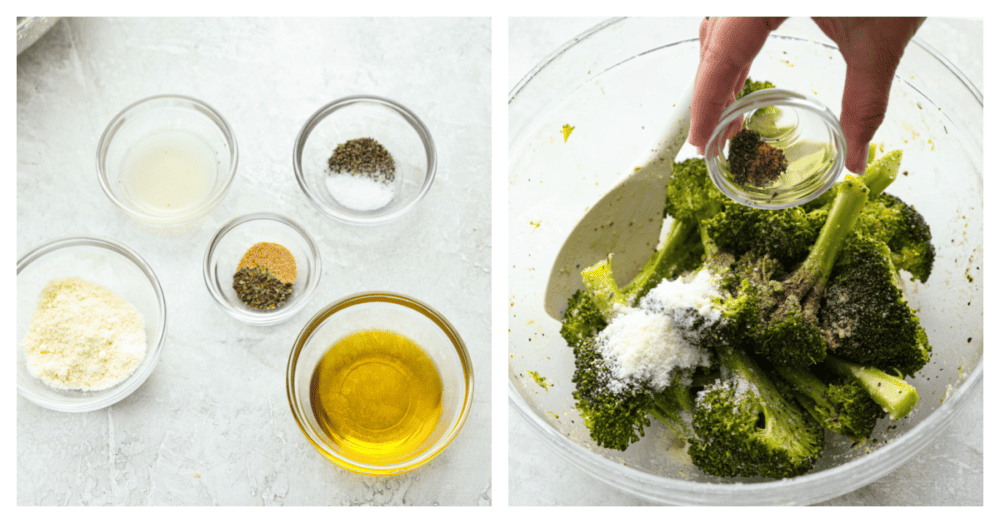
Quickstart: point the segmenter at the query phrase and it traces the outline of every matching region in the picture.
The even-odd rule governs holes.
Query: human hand
[[[859,173],[865,169],[868,145],[884,118],[894,73],[906,45],[923,22],[923,18],[813,18],[821,30],[837,44],[847,66],[840,121],[847,145],[846,166],[851,171]],[[711,18],[702,22],[700,29],[700,60],[692,103],[689,141],[702,154],[723,110],[734,101],[743,86],[752,62],[763,46],[769,33],[778,27],[786,18]]]

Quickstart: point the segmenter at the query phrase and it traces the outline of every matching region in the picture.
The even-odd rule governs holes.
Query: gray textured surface
[[[822,503],[828,505],[983,505],[983,395],[981,387],[950,427],[918,455],[885,477],[853,492]],[[588,475],[569,463],[554,455],[519,414],[509,410],[509,502],[512,506],[523,505],[648,505],[645,500],[623,493]],[[509,22],[509,53],[508,90],[512,87],[540,61],[572,38],[600,22],[602,18],[511,18]],[[928,19],[916,34],[945,56],[981,90],[983,85],[983,20],[957,19]]]
[[[344,504],[483,505],[491,504],[491,385],[490,358],[491,198],[490,20],[486,19],[219,19],[62,19],[44,39],[17,58],[17,254],[57,236],[88,233],[121,241],[144,257],[160,278],[168,308],[168,337],[160,363],[148,381],[127,399],[111,407],[87,414],[66,414],[44,409],[17,397],[17,504],[22,505],[336,505]],[[472,357],[476,380],[474,403],[469,419],[453,444],[425,468],[390,479],[375,479],[346,472],[327,461],[309,445],[292,418],[285,392],[285,369],[290,348],[301,327],[319,308],[344,295],[367,290],[388,290],[414,296],[442,312],[463,336]],[[317,108],[338,97],[362,93],[381,95],[405,104],[425,122],[435,139],[439,156],[437,179],[425,200],[405,219],[379,228],[352,228],[323,217],[308,202],[293,178],[292,145],[299,128]],[[97,181],[94,156],[101,132],[114,114],[139,98],[162,93],[187,94],[206,101],[229,119],[240,145],[237,179],[221,205],[198,223],[178,229],[152,229],[127,217],[107,199]],[[247,326],[225,314],[209,295],[201,275],[204,252],[220,225],[239,215],[263,210],[286,214],[303,225],[320,245],[324,265],[320,284],[305,309],[286,323],[268,328]]]

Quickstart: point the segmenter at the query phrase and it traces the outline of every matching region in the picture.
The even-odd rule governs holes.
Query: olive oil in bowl
[[[321,429],[344,457],[363,463],[381,465],[401,462],[415,455],[435,429],[441,417],[443,389],[441,377],[435,365],[420,347],[409,338],[393,332],[381,330],[366,330],[353,333],[336,342],[323,356],[313,371],[309,393],[311,408]]]

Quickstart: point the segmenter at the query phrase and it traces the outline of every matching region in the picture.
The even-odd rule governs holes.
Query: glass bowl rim
[[[87,401],[68,403],[52,402],[39,397],[18,382],[17,389],[22,396],[42,407],[63,412],[89,412],[110,406],[124,399],[140,387],[148,378],[156,367],[166,341],[167,311],[164,294],[160,283],[153,270],[143,258],[130,248],[119,242],[110,239],[89,235],[78,235],[55,238],[42,243],[32,248],[18,259],[17,266],[18,275],[32,263],[44,256],[69,247],[96,247],[116,253],[133,263],[147,278],[156,297],[160,324],[157,332],[158,342],[147,354],[150,362],[141,373],[134,373],[118,385],[106,390],[109,394],[105,394],[101,391]]]
[[[753,483],[720,484],[691,482],[651,475],[625,466],[588,451],[542,420],[531,408],[518,392],[508,365],[508,405],[517,412],[544,444],[578,469],[614,488],[648,500],[663,503],[684,503],[683,497],[699,496],[702,503],[718,503],[721,496],[735,501],[742,499],[772,499],[775,486],[796,488],[820,485],[831,476],[863,472],[860,465],[874,460],[883,461],[890,457],[901,457],[899,464],[903,463],[924,447],[927,441],[909,453],[901,455],[893,449],[904,447],[906,442],[923,436],[923,431],[910,431],[894,440],[891,445],[885,445],[862,457],[826,470],[782,480]],[[983,384],[983,362],[981,358],[976,366],[943,404],[936,409],[919,425],[942,427],[966,405],[964,399]],[[543,59],[524,76],[508,93],[508,109],[527,85],[552,62],[589,38],[618,23],[625,21],[628,17],[618,17],[605,20],[569,40]],[[983,95],[965,74],[940,53],[917,35],[910,40],[955,76],[982,107]],[[768,38],[794,39],[829,47],[829,45],[798,36],[772,33]],[[896,469],[898,465],[867,476],[861,485],[868,484]],[[665,46],[698,42],[698,37],[677,40]],[[848,492],[844,491],[819,498],[816,502]],[[512,134],[508,139],[508,149],[516,145]],[[625,478],[626,484],[610,476]]]
[[[339,98],[321,107],[306,120],[296,137],[293,147],[293,166],[297,182],[309,201],[323,214],[340,222],[354,225],[371,226],[386,224],[396,220],[414,208],[425,196],[430,189],[436,176],[437,164],[437,151],[432,135],[420,118],[408,108],[390,99],[375,95],[360,94]],[[365,217],[342,212],[326,206],[314,193],[305,179],[301,163],[301,156],[310,135],[320,122],[337,110],[357,103],[372,103],[387,107],[402,116],[421,139],[427,159],[426,173],[420,190],[413,199],[394,212],[382,216],[372,217]]]
[[[318,286],[322,273],[322,263],[320,250],[310,234],[295,221],[283,215],[271,212],[254,212],[235,217],[220,228],[210,241],[206,251],[203,263],[203,276],[207,289],[217,303],[231,316],[249,324],[264,326],[275,325],[291,318],[303,309],[312,293]],[[234,308],[224,296],[219,293],[213,284],[215,278],[211,269],[211,263],[216,248],[227,234],[241,225],[258,220],[276,222],[286,226],[300,236],[308,246],[315,267],[310,273],[310,280],[305,288],[301,290],[300,297],[294,305],[275,309],[271,312],[256,312]]]
[[[293,417],[308,441],[324,457],[346,470],[374,476],[388,476],[400,474],[419,468],[431,461],[448,447],[460,432],[470,413],[474,394],[474,375],[471,359],[466,345],[456,329],[445,316],[429,305],[415,298],[391,291],[367,291],[352,294],[334,301],[316,313],[305,325],[296,338],[289,356],[286,375],[286,392]],[[390,465],[374,465],[362,463],[340,456],[313,439],[303,413],[307,407],[300,404],[296,392],[295,379],[298,357],[317,329],[339,311],[366,303],[387,303],[410,309],[430,319],[449,339],[462,365],[465,385],[463,403],[457,418],[434,446],[429,447],[426,451],[403,462]]]
[[[98,179],[102,189],[115,206],[130,216],[153,226],[174,226],[190,222],[218,205],[228,192],[235,177],[238,165],[239,155],[237,139],[228,121],[210,105],[194,97],[176,94],[160,94],[143,98],[127,106],[115,115],[105,128],[99,140],[96,155],[96,164]],[[144,104],[163,100],[183,100],[201,108],[202,113],[218,120],[213,122],[218,126],[227,140],[233,159],[224,185],[214,196],[183,216],[173,217],[158,217],[128,208],[114,193],[107,178],[107,170],[103,160],[103,156],[127,115]]]

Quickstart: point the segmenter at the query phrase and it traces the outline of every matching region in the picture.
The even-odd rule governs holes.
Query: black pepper
[[[332,172],[366,176],[380,182],[387,183],[394,181],[395,165],[393,157],[385,147],[373,138],[357,138],[337,145],[332,155],[328,160],[328,164]]]

